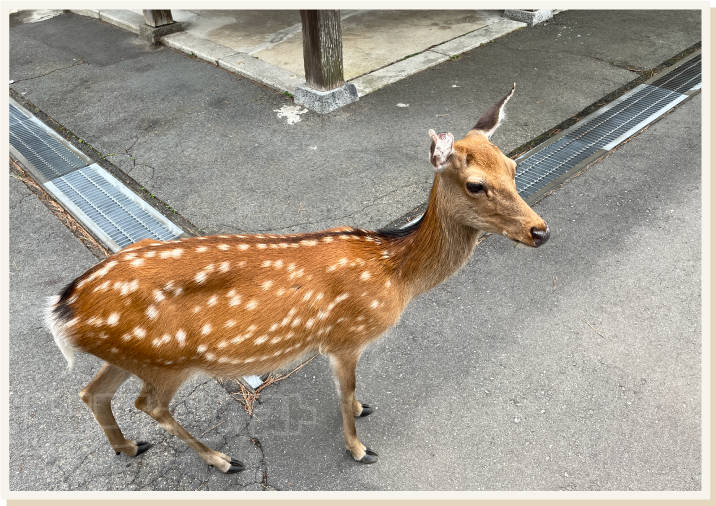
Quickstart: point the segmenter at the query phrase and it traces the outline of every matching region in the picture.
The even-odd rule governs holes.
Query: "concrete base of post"
[[[178,22],[168,24],[156,27],[153,27],[146,24],[139,26],[139,37],[155,44],[159,43],[161,37],[178,32],[183,31],[182,25]]]
[[[313,89],[304,84],[296,87],[294,91],[294,103],[301,105],[313,111],[323,114],[331,112],[339,108],[359,100],[357,89],[352,83],[346,83],[344,86],[324,92]]]
[[[551,9],[529,10],[523,10],[509,9],[504,11],[504,17],[517,21],[523,22],[530,26],[549,20],[553,17],[552,11]]]

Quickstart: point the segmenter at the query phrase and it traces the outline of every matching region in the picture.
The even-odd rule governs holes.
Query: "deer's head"
[[[436,134],[433,130],[428,131],[432,141],[430,152],[430,161],[438,175],[440,185],[444,187],[445,202],[441,203],[457,222],[481,231],[503,235],[516,242],[536,248],[548,240],[550,233],[547,225],[518,194],[515,183],[516,163],[504,155],[489,139],[505,116],[504,107],[514,93],[514,85],[509,94],[489,109],[463,139],[456,141],[451,133]]]

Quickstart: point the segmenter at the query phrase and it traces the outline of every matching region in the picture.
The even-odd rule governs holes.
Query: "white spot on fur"
[[[219,269],[220,272],[226,272],[228,271],[230,266],[230,262],[229,261],[225,261],[220,264]]]
[[[227,320],[224,325],[225,328],[231,328],[236,325],[236,321],[234,320]]]
[[[267,245],[263,243],[260,243],[255,246],[259,249],[266,249],[267,247]]]
[[[99,285],[93,289],[93,292],[101,291],[105,291],[107,288],[110,282],[109,281],[105,281],[105,282],[100,285]],[[67,302],[71,302],[73,301],[69,301]]]
[[[230,247],[226,244],[222,244],[218,246],[218,249],[224,251],[228,250]]]
[[[208,249],[209,248],[205,246],[201,246],[196,249],[197,254],[198,253],[202,253],[207,251]]]
[[[262,262],[261,266],[262,268],[269,267],[272,263],[272,261],[270,260],[266,260]]]
[[[207,273],[204,271],[200,271],[200,272],[196,274],[195,279],[196,283],[200,284],[204,282],[207,276]]]
[[[131,265],[134,267],[138,267],[144,264],[144,259],[140,258],[137,258],[131,262]]]
[[[152,343],[154,347],[158,347],[165,342],[167,342],[169,340],[169,336],[165,334],[165,335],[160,338],[155,338],[152,342]]]
[[[207,306],[211,307],[212,306],[216,304],[218,300],[218,298],[216,295],[212,295],[207,302]]]
[[[119,319],[119,314],[115,312],[114,311],[107,319],[107,324],[111,326],[115,326],[118,323]]]
[[[263,290],[265,291],[269,290],[272,285],[273,285],[273,281],[271,280],[266,280],[260,285]]]
[[[208,349],[206,345],[201,345],[197,347],[197,352],[201,354],[202,353],[203,353]]]
[[[94,317],[89,318],[86,323],[88,324],[86,325],[96,326],[100,326],[104,324],[104,320],[103,318],[94,316]]]
[[[237,295],[237,296],[232,297],[229,302],[229,306],[236,306],[240,304],[241,302],[241,297]]]
[[[365,271],[361,274],[360,278],[361,280],[366,281],[369,279],[370,279],[371,275],[369,271]]]
[[[156,289],[154,290],[153,291],[153,297],[154,299],[157,303],[162,301],[165,297],[161,291]]]
[[[145,313],[150,319],[154,319],[156,318],[158,314],[158,310],[157,309],[154,305],[150,305],[147,309]]]
[[[210,333],[212,329],[212,325],[208,323],[203,326],[201,331],[202,335],[206,335]]]
[[[307,246],[314,246],[318,243],[317,242],[316,240],[304,240],[300,241],[300,244]]]
[[[258,302],[254,299],[253,299],[246,304],[246,309],[251,310],[255,309],[258,305]]]
[[[377,300],[375,300],[371,303],[370,308],[373,309],[374,309],[378,307],[379,303]]]
[[[175,337],[181,347],[183,347],[185,343],[186,333],[183,329],[179,329],[176,334]]]
[[[242,250],[243,251],[248,250],[250,246],[247,244],[240,244],[239,246],[238,244],[238,249]]]

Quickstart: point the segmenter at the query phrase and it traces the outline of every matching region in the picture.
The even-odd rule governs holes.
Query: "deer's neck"
[[[409,300],[431,289],[444,281],[460,269],[468,260],[476,245],[481,231],[460,224],[451,218],[449,211],[450,205],[448,197],[441,187],[440,178],[436,176],[429,200],[428,207],[423,218],[408,235],[394,239],[393,245],[396,255],[400,260],[395,266],[394,274],[405,288]]]

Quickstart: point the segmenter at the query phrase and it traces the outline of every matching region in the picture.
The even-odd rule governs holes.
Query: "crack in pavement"
[[[56,69],[49,72],[45,74],[28,78],[18,80],[14,80],[9,84],[13,85],[22,82],[36,79],[44,77],[52,74],[55,72],[68,69],[78,65],[87,64],[82,58],[80,61],[66,67]]]
[[[251,232],[235,226],[226,224],[220,224],[218,225],[238,232],[239,233],[258,233],[277,232],[298,226],[311,225],[324,222],[328,219],[339,220],[347,220],[361,213],[370,208],[378,206],[385,202],[377,202],[392,194],[412,187],[421,187],[425,184],[421,182],[419,183],[414,183],[397,188],[394,189],[382,195],[375,197],[371,203],[347,214],[333,218],[328,217],[326,218],[291,224],[275,228],[265,229],[256,229]],[[410,208],[413,209],[415,205]]]
[[[554,50],[534,48],[525,48],[512,46],[509,44],[502,44],[502,47],[513,51],[518,50],[522,52],[528,52],[530,51],[554,56],[567,55],[579,58],[587,58],[608,64],[614,67],[632,72],[640,75],[651,70],[652,69],[639,68],[625,64],[619,64],[588,54],[575,53],[565,50]]]

